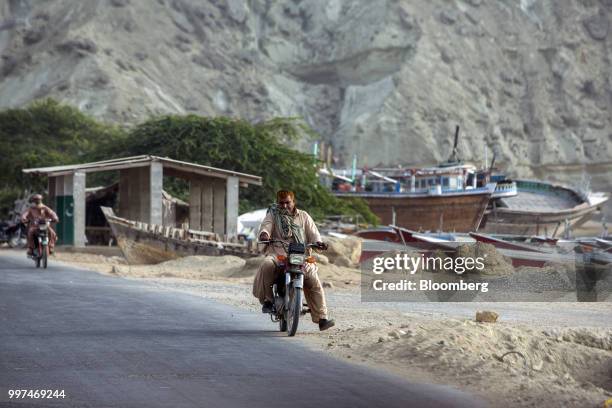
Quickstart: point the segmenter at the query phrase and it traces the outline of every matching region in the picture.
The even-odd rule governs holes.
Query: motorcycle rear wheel
[[[289,304],[287,308],[286,315],[286,320],[288,328],[288,336],[294,336],[297,330],[301,313],[302,303],[302,289],[291,287],[289,295]]]

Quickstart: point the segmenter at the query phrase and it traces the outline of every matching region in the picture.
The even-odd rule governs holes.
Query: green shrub
[[[0,111],[0,211],[3,217],[13,205],[13,201],[26,190],[41,192],[46,189],[46,180],[38,176],[26,175],[21,171],[25,168],[40,167],[76,163],[86,160],[91,152],[107,143],[111,144],[123,137],[123,132],[117,127],[99,123],[73,107],[62,105],[50,99],[35,102],[25,108]]]
[[[266,206],[274,201],[276,192],[281,189],[290,189],[296,193],[298,205],[312,213],[313,217],[320,219],[327,215],[340,214],[359,214],[368,222],[375,223],[376,219],[363,201],[340,201],[319,183],[315,162],[312,156],[295,150],[290,147],[311,130],[292,118],[278,118],[253,125],[247,121],[225,117],[175,116],[171,115],[153,119],[136,126],[122,142],[111,147],[110,151],[105,152],[105,156],[150,154],[262,176],[263,187],[249,187],[240,191],[240,211],[243,212]],[[170,192],[184,199],[187,195],[184,182],[166,183]]]
[[[169,115],[151,119],[128,130],[96,121],[74,108],[49,99],[33,103],[28,108],[0,111],[0,211],[5,216],[19,192],[26,190],[43,192],[47,183],[42,177],[25,175],[21,170],[27,168],[69,164],[146,154],[170,158],[262,176],[264,187],[251,186],[240,190],[240,212],[265,207],[274,201],[278,189],[291,189],[296,193],[298,204],[319,220],[328,215],[360,215],[366,222],[376,223],[376,219],[363,200],[339,200],[319,183],[315,162],[312,156],[290,148],[302,138],[313,134],[312,130],[294,118],[278,118],[256,124],[226,117],[176,116]],[[185,201],[188,196],[188,182],[167,177],[163,188]],[[117,180],[117,173],[95,173],[87,176],[88,185],[104,185]]]

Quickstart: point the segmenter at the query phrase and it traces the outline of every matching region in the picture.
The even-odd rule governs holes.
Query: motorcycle
[[[0,243],[7,243],[9,247],[14,248],[25,248],[27,244],[27,231],[26,226],[20,223],[0,222]]]
[[[271,321],[279,323],[279,328],[281,332],[287,332],[288,336],[294,336],[298,327],[300,316],[308,313],[308,309],[303,309],[303,295],[304,271],[307,263],[315,263],[316,260],[314,256],[306,256],[306,252],[308,248],[327,249],[327,245],[322,243],[307,244],[287,243],[281,240],[268,240],[266,241],[259,241],[260,244],[274,244],[281,243],[287,254],[286,256],[280,255],[277,256],[278,266],[283,272],[273,285],[273,302],[271,315]]]
[[[33,254],[29,257],[34,260],[37,269],[41,267],[47,268],[49,253],[49,227],[52,220],[48,219],[41,219],[36,222],[37,229],[34,234],[34,238],[35,246],[33,252]]]
[[[7,243],[10,248],[25,248],[27,245],[27,226],[21,222],[21,215],[26,208],[27,210],[27,200],[23,199],[19,199],[15,201],[14,209],[9,212],[9,217],[7,220],[0,222],[0,243]]]

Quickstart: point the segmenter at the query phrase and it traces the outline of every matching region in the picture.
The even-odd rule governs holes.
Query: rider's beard
[[[286,208],[279,208],[279,213],[282,215],[291,215],[291,212]]]
[[[41,208],[43,207],[43,204],[41,203],[35,203],[35,207],[40,209]]]

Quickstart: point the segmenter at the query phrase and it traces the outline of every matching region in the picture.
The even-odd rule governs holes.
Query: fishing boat
[[[360,263],[382,254],[394,251],[413,251],[430,254],[439,251],[452,254],[461,246],[480,242],[493,245],[499,253],[507,257],[514,267],[526,266],[540,268],[552,263],[561,263],[572,264],[577,260],[573,249],[581,242],[567,241],[556,241],[554,246],[547,242],[532,241],[527,237],[505,236],[495,236],[479,233],[462,234],[458,233],[422,233],[395,226],[390,226],[386,228],[379,228],[360,231],[354,235],[364,239]]]
[[[554,238],[564,233],[568,235],[571,230],[580,226],[587,221],[608,201],[609,197],[606,193],[588,191],[583,192],[568,187],[542,181],[528,180],[515,180],[517,194],[503,197],[492,197],[481,226],[482,231],[495,234],[510,234],[527,236],[543,234],[548,237]]]
[[[392,224],[416,231],[441,231],[468,232],[479,231],[496,234],[508,234],[524,236],[543,235],[551,239],[563,234],[569,236],[572,229],[591,219],[593,214],[609,200],[608,193],[590,192],[587,188],[575,189],[543,181],[510,179],[495,168],[495,153],[489,165],[478,168],[461,160],[457,150],[459,129],[457,125],[452,153],[448,160],[436,166],[419,168],[357,168],[355,157],[352,169],[333,169],[328,167],[318,170],[322,179],[337,197],[358,197],[364,199],[372,210],[380,219],[382,225]]]
[[[190,255],[207,255],[211,256],[226,255],[233,255],[241,257],[251,257],[257,255],[257,248],[248,241],[224,241],[219,235],[212,232],[185,229],[146,223],[130,220],[116,216],[110,207],[100,207],[109,225],[118,245],[129,264],[153,264]]]
[[[326,179],[334,195],[341,198],[358,197],[365,200],[372,212],[378,216],[383,225],[391,224],[418,231],[436,231],[441,230],[463,232],[475,231],[479,228],[490,200],[496,192],[496,183],[478,177],[478,170],[476,166],[464,162],[458,157],[457,150],[459,128],[457,126],[452,154],[447,161],[435,166],[415,168],[398,167],[394,168],[367,168],[357,169],[355,161],[351,170],[325,168],[320,170],[321,177]],[[507,195],[511,192],[504,190]]]
[[[341,198],[358,197],[365,200],[372,212],[379,217],[382,225],[391,224],[418,231],[429,231],[444,230],[462,232],[478,230],[490,200],[496,189],[496,183],[477,183],[477,168],[473,165],[456,162],[450,162],[438,166],[419,168],[393,168],[355,169],[354,176],[361,180],[358,186],[347,187],[347,182],[334,183],[333,194]],[[332,170],[332,175],[341,172]]]

